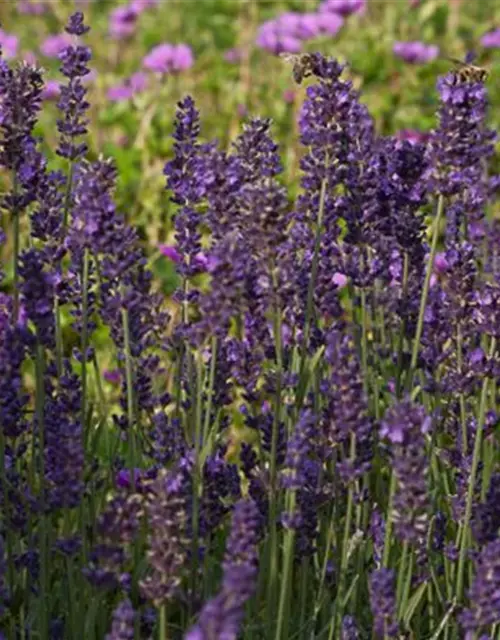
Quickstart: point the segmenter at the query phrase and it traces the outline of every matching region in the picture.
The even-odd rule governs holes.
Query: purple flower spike
[[[482,36],[481,41],[481,45],[485,48],[500,48],[500,27],[494,30],[487,33]]]
[[[113,612],[112,621],[112,625],[110,633],[106,635],[106,640],[133,640],[134,636],[134,623],[136,614],[129,599],[127,598],[118,604],[118,605]]]
[[[394,510],[393,515],[396,534],[399,538],[415,545],[421,550],[425,544],[428,522],[428,514],[429,508],[427,480],[428,462],[425,452],[425,437],[431,426],[431,420],[426,414],[423,407],[413,404],[408,400],[404,400],[390,409],[382,423],[381,436],[387,438],[391,444],[391,463],[398,482],[398,486],[394,499]]]
[[[500,621],[500,538],[497,538],[482,548],[475,562],[475,576],[469,592],[469,608],[460,615],[460,621],[464,631],[477,632],[481,629],[486,629]],[[469,637],[477,637],[474,633]]]
[[[382,568],[373,572],[370,576],[369,586],[370,588],[370,600],[371,608],[374,620],[373,625],[373,629],[378,638],[397,638],[398,626],[396,618],[395,578],[393,570]]]
[[[117,474],[115,478],[116,485],[120,488],[129,488],[131,485],[131,474],[130,469],[121,469]],[[135,468],[133,473],[135,484],[139,481],[142,476],[142,469]]]
[[[396,42],[393,47],[393,53],[406,62],[413,64],[421,64],[429,62],[437,58],[439,54],[439,47],[435,45],[428,45],[418,41],[413,42]]]
[[[76,36],[81,36],[85,34],[90,30],[89,26],[85,25],[84,20],[84,16],[82,12],[77,11],[71,15],[65,28],[66,33]]]
[[[235,639],[238,635],[243,618],[245,603],[255,590],[258,571],[257,545],[259,536],[260,524],[260,514],[254,502],[250,500],[240,500],[235,506],[233,513],[231,531],[226,546],[226,552],[223,564],[224,574],[222,586],[217,596],[207,602],[201,611],[197,625],[189,630],[184,637],[185,640],[205,640],[219,638]]]

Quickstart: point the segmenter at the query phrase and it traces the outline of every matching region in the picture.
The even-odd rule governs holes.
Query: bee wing
[[[447,62],[451,62],[454,64],[464,67],[468,67],[471,66],[462,60],[457,59],[453,57],[447,56],[442,56],[442,59],[449,61]]]
[[[291,63],[295,63],[296,62],[298,58],[297,54],[295,54],[284,52],[278,53],[281,58],[287,62]]]

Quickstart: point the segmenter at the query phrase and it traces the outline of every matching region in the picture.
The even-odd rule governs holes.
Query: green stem
[[[159,612],[159,633],[158,640],[168,640],[167,630],[166,617],[166,605],[161,605]]]
[[[344,526],[339,582],[336,598],[335,609],[335,615],[332,620],[330,625],[329,640],[336,637],[336,631],[341,629],[344,606],[343,602],[346,582],[349,559],[348,551],[351,532],[352,519],[354,499],[354,483],[350,482],[348,491],[347,508]],[[351,432],[350,447],[350,455],[351,463],[355,464],[356,456],[356,436]]]
[[[303,557],[301,564],[300,593],[300,611],[299,630],[300,628],[306,637],[307,635],[307,630],[306,625],[308,624],[306,620],[308,600],[308,583],[309,565],[309,561],[307,557]]]
[[[281,578],[281,590],[278,610],[277,627],[276,626],[275,640],[284,640],[288,638],[287,627],[288,629],[288,616],[286,616],[290,594],[290,586],[293,581],[292,578],[293,560],[295,543],[295,529],[291,526],[285,533],[284,549],[283,570]],[[289,497],[287,511],[292,515],[295,510],[295,491],[291,491]]]
[[[64,349],[63,342],[62,329],[61,314],[61,310],[59,302],[59,299],[56,295],[55,302],[55,328],[56,350],[56,365],[58,378],[61,378],[63,371],[63,364],[62,366]]]
[[[459,557],[457,570],[456,595],[458,603],[463,601],[465,563],[467,552],[469,533],[469,527],[472,511],[472,506],[478,466],[480,461],[483,438],[483,433],[488,392],[488,387],[489,379],[485,378],[482,386],[474,446],[472,463],[469,480],[462,535],[460,545]],[[496,338],[492,337],[491,342],[489,356],[493,358],[496,348]]]
[[[65,194],[63,213],[63,227],[65,231],[68,225],[69,217],[69,208],[71,197],[73,181],[74,173],[74,164],[72,160],[69,160],[69,168]]]
[[[361,345],[361,360],[363,372],[363,382],[365,391],[368,395],[369,389],[368,355],[368,330],[366,296],[366,292],[364,288],[361,291],[361,322],[362,326]]]
[[[403,546],[402,553],[398,570],[397,584],[396,591],[396,598],[399,614],[401,617],[401,606],[402,596],[403,590],[404,580],[406,576],[407,568],[407,563],[409,552],[409,543],[405,539]]]
[[[317,594],[314,609],[314,615],[312,623],[312,629],[314,630],[316,626],[316,622],[323,603],[324,594],[323,594],[326,578],[327,569],[328,565],[328,561],[334,533],[334,524],[335,520],[334,518],[336,507],[334,503],[328,523],[328,527],[325,547],[325,551],[322,566],[320,581],[317,591]]]
[[[319,257],[321,242],[325,204],[327,181],[325,178],[321,184],[319,205],[316,229],[314,251],[311,268],[311,276],[309,281],[307,297],[305,321],[301,352],[299,376],[299,384],[297,394],[297,407],[300,411],[306,391],[307,386],[306,373],[306,360],[312,321],[314,301],[314,291],[316,283],[319,264]]]
[[[439,195],[437,206],[437,212],[434,224],[432,238],[431,249],[425,275],[424,284],[421,297],[417,327],[413,345],[411,361],[406,386],[406,390],[411,389],[416,368],[423,329],[424,319],[430,284],[439,237],[439,228],[444,209],[444,199],[443,195]]]
[[[44,379],[45,375],[45,354],[43,346],[39,341],[36,347],[36,394],[35,398],[38,433],[40,481],[39,490],[40,506],[41,510],[39,543],[40,547],[40,622],[39,635],[42,640],[47,640],[49,636],[49,607],[48,603],[49,595],[48,530],[49,520],[45,513],[45,430],[44,417],[45,395]]]
[[[203,442],[206,443],[209,433],[213,396],[217,355],[217,338],[213,335],[211,342],[211,356],[209,376],[207,395],[207,402],[205,410],[205,418],[203,430]]]
[[[272,264],[271,270],[275,300],[274,319],[274,333],[276,357],[276,403],[271,441],[270,464],[270,475],[269,538],[268,552],[269,568],[267,595],[268,634],[270,634],[274,618],[276,584],[278,573],[277,522],[277,489],[276,485],[277,469],[276,463],[279,431],[281,414],[282,377],[283,373],[281,329],[281,312],[278,289],[277,274]]]
[[[404,315],[401,324],[399,336],[396,382],[396,394],[399,398],[401,394],[401,383],[403,364],[404,341],[406,332],[406,315]],[[408,253],[406,250],[404,254],[403,271],[402,293],[403,299],[403,308],[404,308],[407,296],[408,283],[409,261]]]
[[[83,442],[87,444],[87,361],[88,339],[88,298],[89,276],[89,251],[87,247],[84,250],[82,270],[82,322],[81,345],[81,379],[82,389],[81,412],[81,421]]]
[[[19,281],[19,265],[20,243],[20,214],[16,205],[12,212],[13,222],[13,294],[14,298],[13,303],[13,311],[14,323],[17,324],[19,313],[20,300]],[[13,176],[13,184],[12,195],[14,203],[17,201],[18,181],[16,172]]]
[[[460,410],[460,414],[462,433],[462,446],[463,456],[467,455],[468,445],[468,440],[466,416],[465,398],[463,392],[459,393]],[[460,376],[462,375],[463,358],[462,347],[462,343],[461,324],[459,320],[457,327],[457,363]]]
[[[383,555],[382,564],[385,569],[389,567],[390,554],[392,539],[392,515],[394,498],[397,480],[394,472],[391,472],[391,477],[389,495],[386,524]]]
[[[2,427],[0,425],[0,478],[3,501],[2,519],[6,536],[8,575],[8,588],[11,594],[15,592],[15,587],[14,548],[13,531],[9,521],[10,508],[9,491],[7,483],[7,478],[5,462],[5,435]]]
[[[194,409],[195,413],[193,417],[194,425],[194,448],[195,456],[193,472],[192,518],[192,543],[191,548],[192,552],[191,567],[191,589],[190,608],[197,592],[196,587],[197,583],[199,544],[199,498],[201,490],[201,479],[202,481],[200,456],[201,446],[201,423],[202,389],[202,363],[201,356],[199,356],[196,368],[196,401],[194,405]]]
[[[95,350],[92,357],[92,362],[94,370],[95,378],[95,382],[99,399],[99,408],[102,420],[107,419],[108,411],[106,399],[102,385],[100,369]]]
[[[136,424],[134,405],[134,382],[133,367],[130,340],[130,334],[128,313],[128,309],[122,309],[122,320],[124,335],[125,365],[126,371],[127,399],[128,440],[129,444],[128,452],[132,491],[135,491],[135,476],[136,454],[135,430]]]

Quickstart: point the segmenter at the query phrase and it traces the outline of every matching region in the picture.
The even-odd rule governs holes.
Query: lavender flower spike
[[[106,640],[133,640],[134,636],[134,626],[135,612],[129,599],[127,598],[118,604],[113,613],[113,618],[112,627],[110,633],[106,635]]]
[[[394,570],[382,568],[373,572],[370,577],[370,601],[373,618],[373,630],[377,638],[397,638],[398,626],[396,620],[396,608]]]
[[[226,547],[226,553],[223,565],[224,573],[222,586],[218,595],[206,603],[201,612],[198,624],[187,632],[184,640],[215,640],[219,639],[230,640],[236,640],[243,619],[244,605],[254,592],[258,572],[257,563],[257,546],[260,527],[260,515],[257,507],[252,500],[241,500],[235,505],[232,521],[231,532]]]

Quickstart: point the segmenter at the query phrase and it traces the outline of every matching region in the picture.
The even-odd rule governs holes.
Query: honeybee
[[[467,62],[452,58],[446,58],[451,62],[453,62],[456,66],[455,70],[452,73],[453,80],[452,84],[454,85],[470,83],[484,83],[488,77],[489,73],[485,68],[473,65]]]
[[[309,77],[314,74],[314,59],[312,55],[307,53],[301,54],[281,53],[279,57],[283,58],[286,62],[293,64],[293,76],[296,83],[301,84],[304,78]]]

